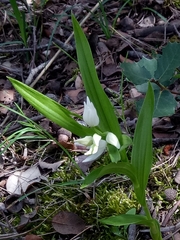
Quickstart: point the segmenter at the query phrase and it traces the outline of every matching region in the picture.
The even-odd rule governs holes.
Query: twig
[[[1,49],[0,47],[0,53],[10,53],[23,52],[32,51],[35,49],[33,48],[23,48],[9,49]],[[47,48],[48,46],[48,44],[44,44],[46,45],[38,46],[37,45],[36,50],[43,49],[43,48]]]
[[[45,69],[47,65],[45,64],[48,64],[49,61],[48,61],[46,62],[45,62],[41,64],[37,67],[31,70],[31,71],[28,77],[25,81],[26,86],[27,85],[30,85],[30,83],[32,87],[33,83],[31,84],[33,78],[40,70],[44,69],[45,66]]]
[[[50,61],[49,61],[45,67],[32,83],[30,86],[30,87],[34,87],[34,86],[38,81],[45,73],[54,61],[59,55],[61,51],[61,49],[59,49]],[[81,27],[84,24],[91,15],[92,13],[96,11],[96,10],[103,1],[104,0],[100,0],[93,8],[91,11],[92,12],[89,12],[81,22],[80,25]],[[69,43],[69,42],[72,38],[74,34],[74,32],[71,33],[71,34],[65,42],[65,44]]]

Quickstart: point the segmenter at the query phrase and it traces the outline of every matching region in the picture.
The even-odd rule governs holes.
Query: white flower
[[[82,162],[91,162],[97,160],[104,152],[106,148],[107,143],[106,142],[106,141],[101,139],[101,136],[95,133],[93,136],[86,136],[86,137],[75,140],[75,144],[81,144],[86,146],[90,148],[89,149],[85,154],[86,155],[90,155]]]
[[[118,149],[120,149],[120,144],[116,135],[110,132],[109,131],[106,137],[106,141],[101,139],[101,136],[95,133],[93,136],[86,136],[86,137],[75,140],[75,144],[81,144],[87,147],[89,147],[89,150],[84,154],[87,155],[89,156],[82,162],[92,162],[98,159],[104,152],[106,148],[107,144],[107,143],[112,145],[116,147]]]
[[[93,137],[91,136],[86,136],[86,137],[75,140],[74,142],[81,145],[90,146],[93,144]]]
[[[84,106],[83,119],[87,124],[88,125],[91,127],[97,126],[99,123],[99,118],[97,114],[97,112],[93,104],[89,99],[89,97],[87,97],[87,102],[84,102]]]
[[[98,151],[95,153],[88,156],[83,162],[92,162],[100,158],[104,152],[106,148],[107,143],[106,142],[105,140],[100,140],[98,148]]]
[[[85,153],[85,155],[89,155],[94,154],[98,151],[100,140],[101,142],[101,136],[97,134],[94,134],[92,138],[92,145],[90,147],[89,151]]]
[[[109,131],[106,137],[106,142],[114,146],[118,149],[120,149],[120,144],[118,139],[115,134],[114,134],[110,132]]]

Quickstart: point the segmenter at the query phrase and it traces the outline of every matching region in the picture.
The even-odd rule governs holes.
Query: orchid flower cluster
[[[92,162],[98,159],[105,151],[108,143],[109,144],[119,149],[120,149],[120,144],[118,139],[115,134],[114,135],[111,131],[106,133],[102,133],[101,135],[95,132],[93,136],[86,136],[86,137],[75,140],[75,144],[78,145],[82,145],[86,146],[89,150],[84,154],[88,156],[87,157],[83,162]],[[84,102],[84,106],[83,119],[86,124],[90,127],[97,127],[99,124],[99,118],[96,110],[93,103],[89,100],[89,97],[87,97],[87,102]],[[103,138],[104,136],[105,140]]]

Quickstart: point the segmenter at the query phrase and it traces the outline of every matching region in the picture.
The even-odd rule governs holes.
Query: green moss
[[[82,179],[81,173],[68,159],[65,164],[61,166],[58,170],[49,177],[49,182],[46,187],[42,189],[40,193],[38,193],[38,210],[37,214],[33,219],[33,221],[26,226],[25,230],[32,229],[32,233],[41,235],[44,235],[44,239],[58,239],[58,233],[52,234],[47,234],[53,232],[54,232],[51,222],[54,215],[63,210],[69,211],[77,214],[85,221],[87,225],[93,225],[93,227],[84,233],[82,237],[83,240],[98,239],[108,240],[113,238],[114,240],[127,239],[126,232],[123,227],[120,230],[122,237],[114,235],[111,226],[107,226],[101,225],[97,220],[114,215],[124,214],[130,209],[134,207],[138,209],[139,205],[138,204],[130,182],[119,176],[109,176],[103,179],[102,183],[98,186],[93,188],[91,187],[81,190],[79,184],[63,186],[59,183],[71,181],[75,179]],[[92,168],[94,168],[101,165],[103,163],[97,161]],[[28,213],[32,210],[28,207],[24,209],[24,213]],[[104,159],[107,165],[109,158],[106,155]],[[42,223],[37,229],[33,230],[39,223]]]

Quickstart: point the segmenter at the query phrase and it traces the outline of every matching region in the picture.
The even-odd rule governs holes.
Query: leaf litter
[[[53,1],[48,1],[42,12],[40,2],[36,1],[36,11],[32,10],[32,3],[28,2],[31,14],[35,19],[38,15],[39,23],[29,37],[28,48],[26,50],[19,40],[17,32],[18,27],[13,18],[5,19],[5,12],[11,10],[10,6],[2,3],[0,19],[0,51],[1,59],[0,69],[1,73],[0,86],[0,102],[16,110],[15,102],[21,105],[23,110],[32,119],[39,116],[14,90],[6,78],[7,75],[18,79],[33,84],[36,89],[44,94],[49,95],[74,112],[83,113],[83,103],[86,97],[77,64],[62,53],[56,59],[51,66],[36,84],[33,83],[34,79],[40,72],[43,65],[48,63],[58,50],[57,45],[69,53],[71,57],[75,58],[73,40],[68,44],[64,44],[71,32],[70,10],[81,20],[98,1],[70,1],[57,3]],[[144,9],[144,0],[136,3],[126,4],[117,17],[114,31],[108,40],[98,23],[98,18],[95,13],[85,24],[83,28],[89,40],[101,84],[111,100],[118,114],[120,124],[124,132],[132,136],[138,115],[136,104],[137,100],[143,98],[143,91],[134,91],[134,85],[128,81],[120,82],[122,71],[120,63],[128,62],[135,63],[137,67],[141,58],[151,59],[154,53],[161,54],[164,45],[169,41],[179,41],[179,34],[180,26],[178,17],[179,7],[176,1],[168,6],[162,1],[154,1],[146,2],[145,6],[155,10]],[[69,163],[66,158],[60,159],[63,153],[57,145],[51,141],[45,150],[40,152],[37,148],[45,142],[39,140],[35,141],[36,135],[31,132],[26,137],[33,136],[34,140],[28,142],[18,139],[14,142],[14,146],[9,146],[2,155],[0,179],[1,187],[1,197],[5,199],[5,210],[12,214],[17,212],[24,217],[23,206],[29,206],[35,212],[37,196],[29,199],[28,191],[42,183],[47,182],[51,174],[57,174],[62,170],[67,175],[74,163]],[[165,112],[163,102],[159,102],[157,109],[161,115],[153,125],[153,142],[157,149],[156,155],[158,159],[149,182],[149,193],[155,197],[155,207],[160,206],[157,212],[167,217],[170,205],[165,201],[165,207],[162,202],[164,188],[171,189],[179,191],[179,161],[178,157],[179,149],[179,99],[177,94],[171,99],[167,91],[160,95],[166,100],[166,108],[170,107],[170,102],[173,110]],[[74,213],[78,213],[77,208],[71,207],[71,212],[55,212],[51,219],[57,218],[56,232],[67,234],[78,234],[86,228],[87,224],[80,218]],[[52,135],[66,149],[74,155],[73,135],[61,133],[62,129],[54,124],[41,118],[37,118],[37,123]],[[4,107],[0,107],[0,113],[1,141],[3,142],[8,136],[8,128],[19,120],[18,116],[9,111]],[[113,26],[113,21],[122,5],[119,1],[106,1],[105,9],[109,23]],[[76,149],[75,160],[85,175],[91,165],[82,164],[84,149]],[[38,215],[38,211],[31,219],[27,217],[23,224],[23,220],[19,222],[20,233],[24,231],[24,227]],[[168,224],[176,224],[180,216],[172,214],[164,226]],[[134,76],[146,77],[146,67],[141,65],[138,76],[136,68]],[[177,77],[169,87],[178,91],[179,81]],[[174,56],[174,50],[167,52],[167,58],[172,57],[174,61],[178,61],[178,55]],[[125,111],[119,106],[120,96],[122,90]],[[161,77],[164,83],[169,80],[169,72]],[[88,197],[81,202],[82,208],[89,199],[94,202],[94,198]],[[35,235],[26,235],[25,239],[41,239]],[[41,157],[45,155],[51,161],[42,161]],[[93,192],[89,192],[82,193],[83,196],[91,196]],[[27,143],[27,155],[22,155]],[[53,181],[60,181],[65,178],[57,177]],[[20,199],[27,194],[27,202]],[[129,69],[129,74],[133,74],[132,65]],[[177,197],[170,206],[176,205]],[[141,86],[137,90],[145,89],[145,85]],[[160,17],[156,12],[160,13],[164,18]],[[29,25],[30,29],[32,23],[30,19]],[[159,58],[159,64],[164,65]],[[68,164],[65,169],[61,166]],[[10,43],[4,45],[5,40]],[[162,171],[164,167],[168,173]],[[11,133],[17,131],[16,127]],[[14,30],[9,26],[14,25]],[[21,123],[20,130],[24,127]],[[1,219],[7,224],[6,219]],[[156,77],[160,77],[156,71]],[[166,23],[163,18],[168,19]],[[64,223],[62,216],[66,219]],[[144,233],[142,239],[146,238]],[[102,14],[98,9],[97,13]],[[23,9],[27,8],[23,4]],[[140,77],[135,79],[139,81]],[[26,17],[28,18],[27,10]],[[40,29],[41,22],[43,23]]]

